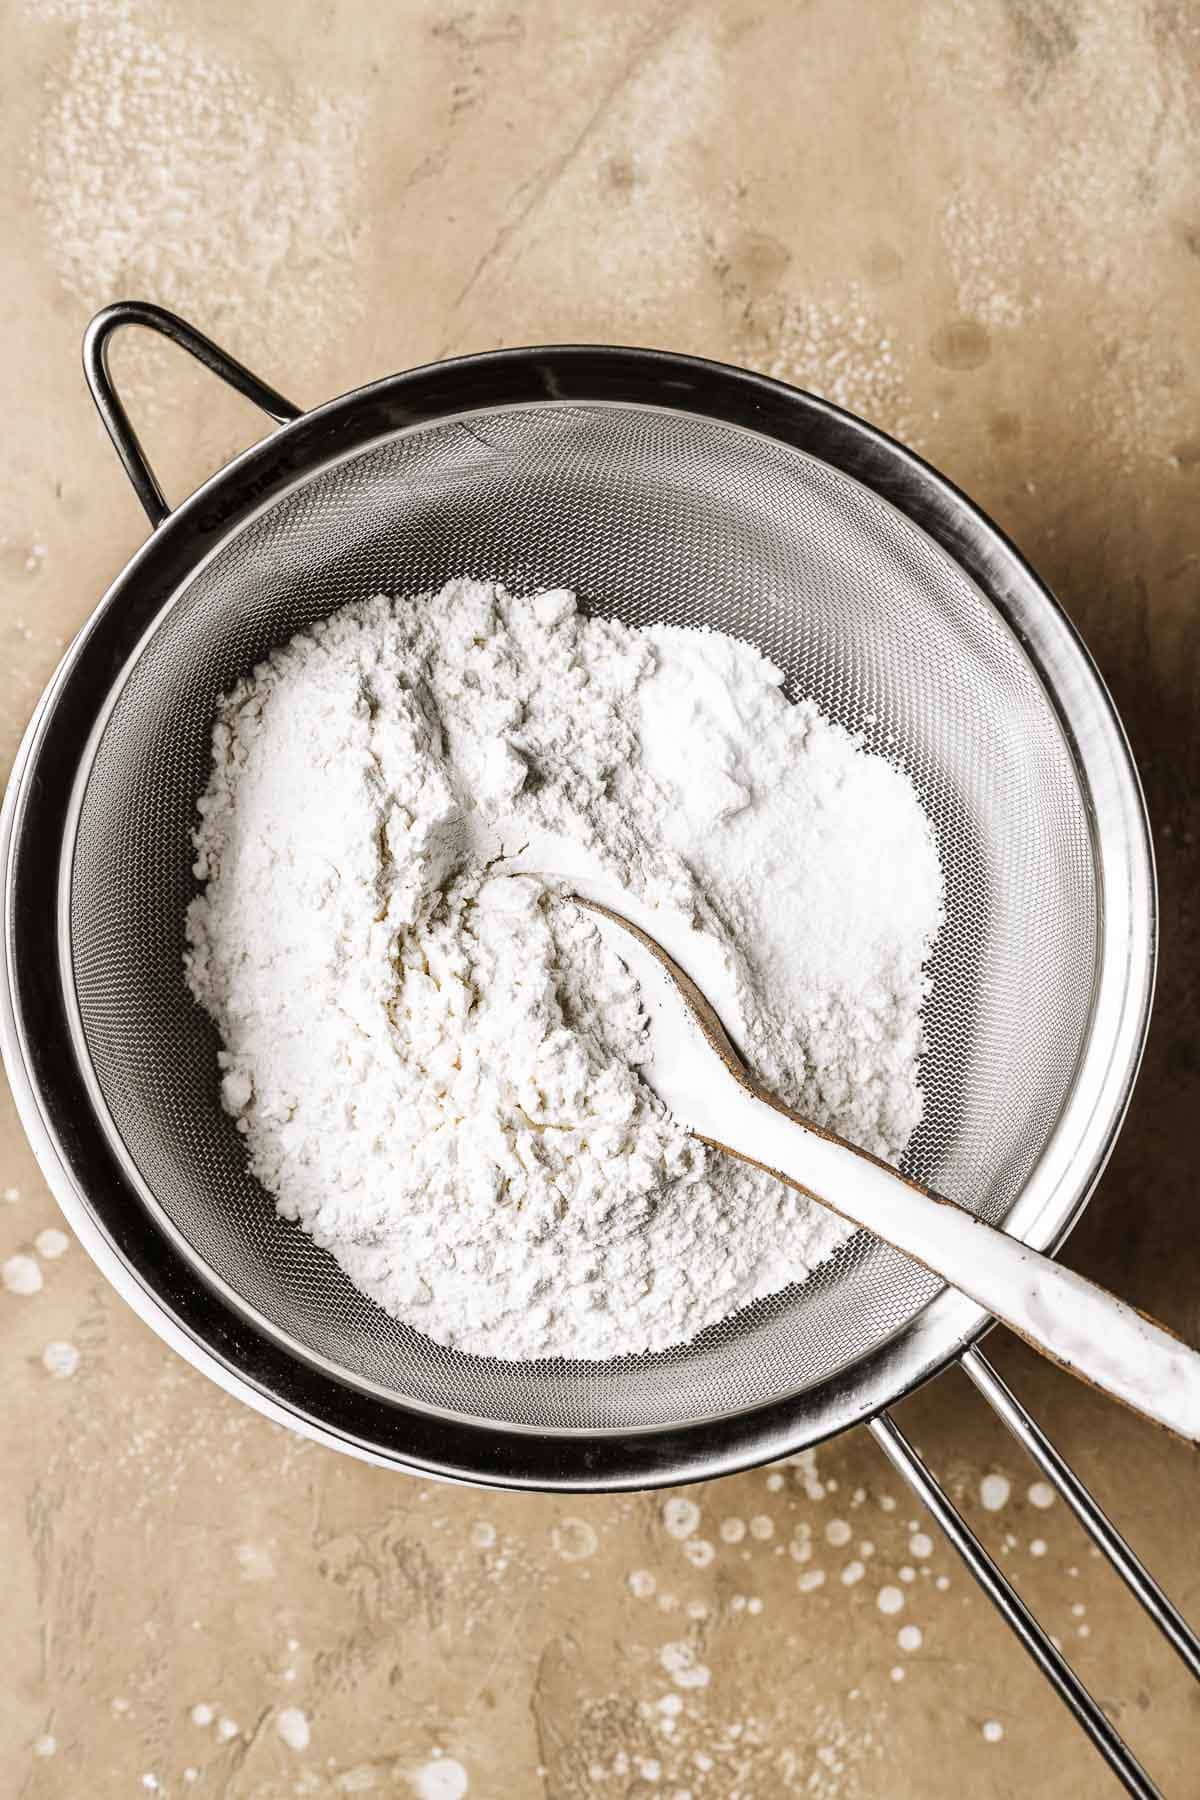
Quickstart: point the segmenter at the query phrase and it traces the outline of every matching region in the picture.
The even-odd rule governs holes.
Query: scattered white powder
[[[628,1575],[628,1585],[633,1595],[638,1598],[649,1598],[655,1593],[657,1584],[656,1579],[651,1572],[644,1570],[635,1570]]]
[[[1054,1491],[1048,1483],[1039,1481],[1034,1483],[1029,1487],[1027,1496],[1030,1504],[1039,1509],[1047,1509],[1053,1505],[1055,1497]]]
[[[900,1683],[905,1679],[906,1673],[905,1669],[899,1665],[891,1667],[890,1674],[891,1680],[895,1683]]]
[[[729,1517],[722,1521],[720,1528],[720,1535],[723,1541],[729,1544],[736,1544],[742,1541],[746,1534],[746,1525],[742,1519],[735,1517]]]
[[[241,1568],[243,1579],[254,1582],[270,1580],[275,1572],[273,1558],[269,1549],[250,1543],[245,1543],[237,1547],[236,1558]]]
[[[676,1686],[682,1689],[702,1688],[709,1685],[711,1673],[708,1667],[698,1661],[693,1646],[685,1640],[665,1644],[659,1651],[660,1665],[670,1676]]]
[[[911,445],[919,438],[921,422],[903,373],[912,353],[909,346],[897,342],[859,283],[841,281],[837,299],[787,297],[759,309],[770,347],[759,359],[766,372],[793,385],[814,391],[844,408],[884,424],[887,429]]]
[[[1194,429],[1194,415],[1171,360],[1175,336],[1164,322],[1167,271],[1184,243],[1194,187],[1194,105],[1195,27],[1190,8],[1174,14],[1166,27],[1160,9],[1106,5],[1103,0],[1074,0],[1071,6],[1015,4],[972,7],[970,31],[962,31],[962,8],[923,7],[918,30],[921,58],[936,87],[951,86],[955,113],[966,119],[996,100],[998,70],[1012,71],[1006,97],[1021,108],[1022,129],[1001,144],[998,134],[979,156],[955,157],[955,175],[945,186],[939,234],[960,314],[1006,336],[1024,326],[1023,343],[1060,343],[1084,297],[1106,291],[1105,330],[1064,401],[1063,424],[1079,440],[1101,441],[1125,472],[1147,458],[1166,460],[1172,446]],[[1021,194],[1020,206],[1005,205],[1000,178]],[[1031,54],[1013,46],[1018,34],[1043,45]],[[1110,130],[1114,117],[1126,121],[1119,135]]]
[[[43,1278],[36,1260],[25,1254],[17,1254],[4,1261],[1,1273],[5,1289],[16,1295],[29,1296],[39,1291],[43,1285]]]
[[[57,1228],[50,1227],[44,1229],[37,1234],[34,1241],[39,1255],[48,1260],[53,1260],[63,1255],[70,1247],[70,1240],[66,1234]]]
[[[604,1357],[673,1345],[795,1279],[834,1250],[846,1228],[788,1188],[703,1146],[676,1123],[637,1075],[645,1032],[637,986],[582,911],[542,879],[496,869],[524,849],[524,866],[606,882],[703,934],[729,1023],[758,1078],[806,1114],[894,1162],[921,1118],[923,962],[941,917],[941,876],[930,830],[909,781],[806,703],[787,702],[779,673],[754,649],[720,635],[585,619],[564,590],[517,599],[490,584],[458,580],[431,600],[355,604],[278,650],[221,702],[195,842],[203,891],[189,907],[187,980],[222,1032],[221,1098],[245,1135],[252,1168],[278,1201],[383,1308],[447,1345],[505,1357]]]
[[[76,1346],[68,1341],[54,1340],[47,1344],[42,1355],[42,1363],[47,1372],[55,1378],[64,1379],[74,1375],[80,1364],[80,1353]]]
[[[56,1754],[58,1746],[57,1741],[53,1734],[46,1733],[38,1737],[33,1746],[33,1754],[40,1758],[49,1758]]]
[[[808,1449],[797,1453],[787,1459],[788,1463],[796,1468],[807,1498],[813,1501],[819,1501],[824,1498],[827,1490],[819,1475],[815,1450]]]
[[[1000,1722],[993,1720],[988,1720],[981,1726],[981,1733],[986,1742],[993,1743],[1001,1742],[1004,1735],[1004,1728]]]
[[[845,1566],[841,1573],[841,1580],[844,1586],[856,1585],[865,1576],[865,1565],[859,1560],[855,1559]]]
[[[309,1723],[303,1711],[297,1708],[289,1707],[280,1711],[276,1719],[276,1730],[278,1735],[285,1744],[294,1751],[301,1752],[308,1748],[311,1736]]]
[[[20,1191],[18,1187],[10,1185],[4,1188],[2,1193],[2,1197],[5,1202],[9,1204],[15,1204],[19,1202],[20,1198]]]
[[[877,1605],[880,1611],[886,1615],[894,1614],[902,1610],[905,1603],[904,1595],[900,1589],[893,1585],[887,1585],[880,1589],[877,1596]]]
[[[897,1641],[900,1648],[909,1653],[914,1652],[921,1647],[923,1640],[923,1634],[918,1626],[910,1624],[901,1627],[897,1635]]]
[[[919,1562],[927,1561],[933,1551],[933,1541],[927,1534],[919,1532],[913,1534],[910,1539],[909,1546],[910,1554]]]
[[[361,1763],[343,1772],[338,1776],[334,1785],[339,1793],[357,1793],[375,1791],[381,1784],[378,1772],[370,1763]]]
[[[215,1716],[213,1707],[206,1703],[196,1703],[191,1710],[190,1717],[193,1723],[200,1727],[206,1727],[212,1724]]]
[[[1044,1539],[1038,1538],[1034,1538],[1029,1545],[1030,1554],[1035,1557],[1041,1557],[1045,1555],[1047,1550],[1047,1545]]]
[[[980,1501],[986,1511],[1000,1511],[1006,1504],[1011,1494],[1011,1483],[1007,1477],[998,1473],[990,1473],[982,1478],[980,1485]]]
[[[552,1529],[551,1538],[555,1552],[566,1562],[576,1562],[586,1560],[594,1555],[599,1546],[599,1540],[593,1527],[586,1520],[568,1516]]]
[[[227,325],[239,330],[252,307],[265,343],[287,341],[315,353],[362,311],[363,289],[355,279],[355,242],[370,211],[359,205],[358,147],[366,106],[361,96],[336,91],[332,70],[324,66],[320,85],[301,86],[270,58],[222,55],[185,26],[169,22],[160,9],[131,0],[37,0],[37,11],[69,21],[72,41],[67,57],[55,57],[33,150],[32,195],[61,280],[88,309],[128,290],[185,313],[219,336]]]
[[[497,1536],[495,1526],[487,1521],[479,1520],[473,1524],[470,1535],[472,1544],[477,1548],[486,1550],[494,1546]]]
[[[696,1503],[687,1498],[675,1496],[664,1502],[662,1512],[664,1527],[668,1534],[680,1540],[685,1539],[694,1533],[700,1522],[700,1509]]]
[[[217,1736],[222,1741],[228,1741],[239,1734],[240,1728],[239,1723],[230,1717],[226,1716],[220,1719],[217,1726]]]
[[[797,1579],[797,1589],[802,1592],[811,1592],[825,1584],[825,1572],[820,1569],[804,1571]]]
[[[830,1546],[841,1547],[848,1543],[852,1535],[852,1531],[849,1523],[839,1518],[828,1521],[825,1530],[825,1535]]]
[[[683,1545],[684,1553],[693,1566],[700,1568],[706,1567],[713,1561],[715,1554],[715,1548],[710,1541],[698,1538],[691,1538]]]
[[[411,1777],[411,1785],[419,1800],[461,1800],[468,1794],[470,1784],[466,1769],[454,1758],[438,1757],[418,1769]]]

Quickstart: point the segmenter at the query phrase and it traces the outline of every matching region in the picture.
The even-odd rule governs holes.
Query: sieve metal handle
[[[961,1357],[962,1368],[1018,1442],[1022,1445],[1172,1646],[1194,1678],[1200,1681],[1200,1638],[1161,1589],[1088,1490],[1044,1432],[977,1348],[971,1348]]]
[[[885,1455],[932,1514],[971,1573],[1128,1793],[1142,1800],[1163,1800],[1160,1792],[1103,1711],[941,1487],[890,1415],[885,1412],[870,1422],[870,1428]],[[1082,1482],[977,1348],[970,1348],[961,1358],[965,1372],[1025,1449],[1150,1616],[1193,1676],[1200,1680],[1200,1639],[1155,1581]]]
[[[111,339],[117,331],[129,325],[142,325],[181,347],[198,362],[281,424],[300,418],[302,411],[183,319],[163,308],[145,301],[124,301],[107,306],[92,319],[83,338],[83,364],[88,385],[103,423],[153,528],[158,528],[171,511],[111,376],[108,359]]]

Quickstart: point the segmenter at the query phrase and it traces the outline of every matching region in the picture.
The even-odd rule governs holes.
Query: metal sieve
[[[195,801],[206,781],[215,697],[275,644],[345,603],[381,592],[412,597],[465,573],[524,590],[568,584],[595,614],[719,629],[758,644],[788,682],[909,774],[933,823],[947,882],[947,921],[934,953],[923,1078],[927,1109],[905,1169],[1042,1249],[1062,1241],[1100,1173],[1126,1106],[1146,1028],[1154,962],[1155,883],[1140,789],[1117,718],[1086,652],[1048,593],[994,526],[914,454],[825,402],[744,372],[664,353],[572,348],[509,352],[446,363],[382,381],[304,415],[172,314],[131,302],[100,314],[85,339],[85,367],[103,417],[155,529],[72,646],[39,707],[20,753],[4,812],[5,1048],[19,1104],[53,1189],[96,1258],[142,1315],[199,1366],[260,1409],[344,1450],[421,1472],[511,1486],[614,1488],[696,1479],[795,1451],[865,1418],[915,1481],[921,1467],[881,1409],[964,1350],[988,1325],[979,1309],[862,1232],[805,1280],[670,1352],[609,1363],[513,1363],[452,1353],[389,1317],[355,1290],[330,1256],[277,1216],[217,1098],[215,1031],[185,991],[181,971]],[[130,322],[165,333],[284,424],[170,513],[106,370],[110,334]],[[1120,1742],[1060,1659],[1050,1676],[1112,1759]],[[1139,1593],[1164,1624],[1167,1601]]]

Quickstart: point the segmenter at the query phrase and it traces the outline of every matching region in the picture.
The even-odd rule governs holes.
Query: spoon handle
[[[757,1164],[854,1224],[865,1227],[985,1307],[1049,1359],[1185,1439],[1200,1443],[1200,1355],[1162,1326],[1103,1289],[959,1207],[908,1180],[887,1165],[810,1125],[769,1096],[744,1088],[721,1108],[721,1130],[737,1133],[737,1143],[708,1139],[743,1160]]]

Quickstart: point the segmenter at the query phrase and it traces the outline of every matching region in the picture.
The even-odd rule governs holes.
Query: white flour
[[[360,161],[367,100],[347,90],[326,58],[320,58],[320,83],[299,82],[285,60],[243,32],[230,43],[211,17],[206,31],[194,9],[145,4],[143,0],[30,0],[33,15],[69,28],[69,42],[46,58],[47,88],[31,150],[31,193],[56,271],[74,296],[90,309],[127,290],[180,311],[218,334],[245,332],[250,318],[261,346],[287,341],[299,363],[316,356],[363,311],[362,250],[369,210],[362,196]],[[159,383],[142,374],[139,406],[159,401]]]
[[[222,1033],[222,1099],[245,1135],[254,1173],[366,1294],[440,1343],[502,1357],[606,1357],[674,1344],[800,1276],[834,1250],[846,1228],[780,1184],[699,1144],[674,1122],[637,1074],[643,1032],[637,988],[581,910],[545,882],[501,869],[528,866],[604,880],[706,934],[711,992],[757,1075],[808,1114],[895,1160],[920,1118],[922,964],[940,919],[941,877],[930,831],[910,783],[808,705],[786,702],[778,674],[754,649],[718,635],[584,619],[565,591],[515,599],[491,585],[460,580],[430,600],[356,604],[276,652],[221,702],[196,843],[203,890],[188,912],[187,981]]]

